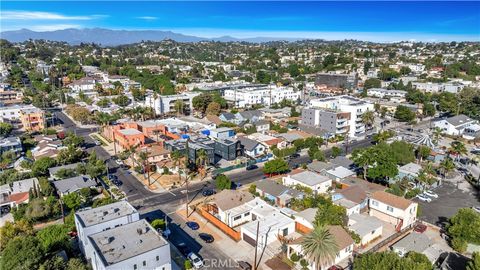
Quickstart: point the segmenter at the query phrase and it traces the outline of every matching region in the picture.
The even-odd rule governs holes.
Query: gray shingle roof
[[[459,126],[471,121],[472,121],[472,119],[465,115],[461,115],[454,116],[446,119],[446,121],[454,126]]]
[[[68,178],[66,179],[53,182],[54,185],[57,190],[57,192],[62,194],[74,192],[87,187],[93,187],[97,185],[98,184],[87,175],[81,175],[76,177]]]
[[[258,142],[245,137],[240,137],[238,138],[241,143],[244,147],[244,149],[248,151],[251,151],[260,143]]]

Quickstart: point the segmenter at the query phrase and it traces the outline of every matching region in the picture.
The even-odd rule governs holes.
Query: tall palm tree
[[[440,128],[436,127],[433,131],[433,133],[434,141],[433,141],[435,145],[438,145],[439,139],[442,133],[442,130]]]
[[[369,110],[368,110],[362,114],[361,117],[362,122],[368,127],[371,127],[373,125],[375,118],[374,112]]]
[[[363,169],[363,176],[364,180],[367,180],[367,171],[370,165],[372,165],[375,161],[374,157],[374,153],[372,152],[371,148],[364,148],[362,149],[357,149],[352,152],[352,159],[355,163],[357,165],[362,167]]]
[[[445,179],[446,174],[451,171],[455,168],[455,165],[452,159],[448,157],[447,156],[440,164],[440,168],[441,168],[443,172],[443,176]]]
[[[304,254],[309,260],[313,262],[316,269],[318,270],[333,263],[339,251],[339,248],[333,236],[330,232],[327,227],[323,226],[317,226],[309,234],[304,237],[302,244],[302,249]]]
[[[149,165],[147,161],[148,161],[148,153],[145,151],[140,151],[138,154],[138,156],[141,162],[143,168],[143,172],[144,178],[146,178],[147,168],[148,164]],[[150,184],[149,182],[148,184]]]
[[[197,166],[201,168],[200,172],[203,178],[205,174],[206,161],[208,160],[208,156],[205,150],[204,149],[200,149],[197,154],[196,160]]]
[[[177,166],[177,168],[179,179],[179,184],[181,181],[181,171],[180,167],[182,158],[182,154],[178,151],[173,151],[171,155],[171,157],[173,161],[174,166]]]
[[[174,104],[174,108],[177,114],[177,116],[181,114],[183,114],[184,108],[184,104],[183,100],[179,99],[180,100],[176,100]]]

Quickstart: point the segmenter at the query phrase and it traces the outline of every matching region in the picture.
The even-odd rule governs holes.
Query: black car
[[[112,183],[116,186],[118,187],[122,185],[123,184],[122,181],[121,181],[117,179],[116,180],[112,180]]]
[[[258,168],[258,166],[257,165],[253,165],[253,164],[248,166],[247,165],[246,170],[254,170]]]
[[[216,191],[212,189],[205,189],[207,190],[203,190],[202,195],[206,197],[209,196],[216,194]]]
[[[185,256],[187,256],[191,251],[189,247],[184,243],[182,243],[184,242],[180,243],[176,246],[179,251]]]
[[[214,241],[214,237],[212,235],[205,233],[200,233],[199,236],[204,242],[208,243],[212,243]]]

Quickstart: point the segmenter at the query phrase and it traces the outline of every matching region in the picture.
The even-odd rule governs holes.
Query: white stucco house
[[[321,193],[326,193],[332,185],[332,180],[326,176],[316,173],[309,171],[304,171],[299,173],[286,176],[282,178],[283,184],[289,186],[293,186],[298,185],[309,188],[314,192],[318,194]]]
[[[418,204],[407,199],[382,191],[377,191],[370,195],[369,204],[369,214],[381,220],[389,223],[395,226],[397,231],[401,230],[413,224],[416,220]]]
[[[472,119],[465,115],[459,115],[444,119],[434,122],[434,127],[437,128],[441,129],[443,133],[454,136],[459,136],[463,135],[465,131],[466,131],[470,128],[474,128],[478,125],[478,121]]]
[[[356,213],[349,216],[348,227],[351,231],[353,231],[360,236],[361,241],[360,241],[359,245],[364,246],[377,239],[381,237],[383,229],[383,225],[382,221],[377,218],[373,216],[370,216],[366,214],[360,214]]]

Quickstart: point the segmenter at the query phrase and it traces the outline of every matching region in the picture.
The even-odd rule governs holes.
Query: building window
[[[387,206],[387,210],[391,212],[393,212],[393,208],[391,206]]]
[[[232,219],[235,221],[241,218],[241,216],[237,216]]]
[[[138,269],[137,268],[137,264],[134,264],[134,270]]]
[[[373,234],[375,233],[375,230],[374,230],[370,233]]]
[[[250,214],[250,212],[248,212],[243,215],[245,216],[249,216]]]
[[[159,261],[159,256],[156,256],[156,261]]]
[[[378,206],[378,202],[374,200],[372,200],[371,203],[373,206]]]
[[[143,266],[146,266],[146,261],[143,261]]]

